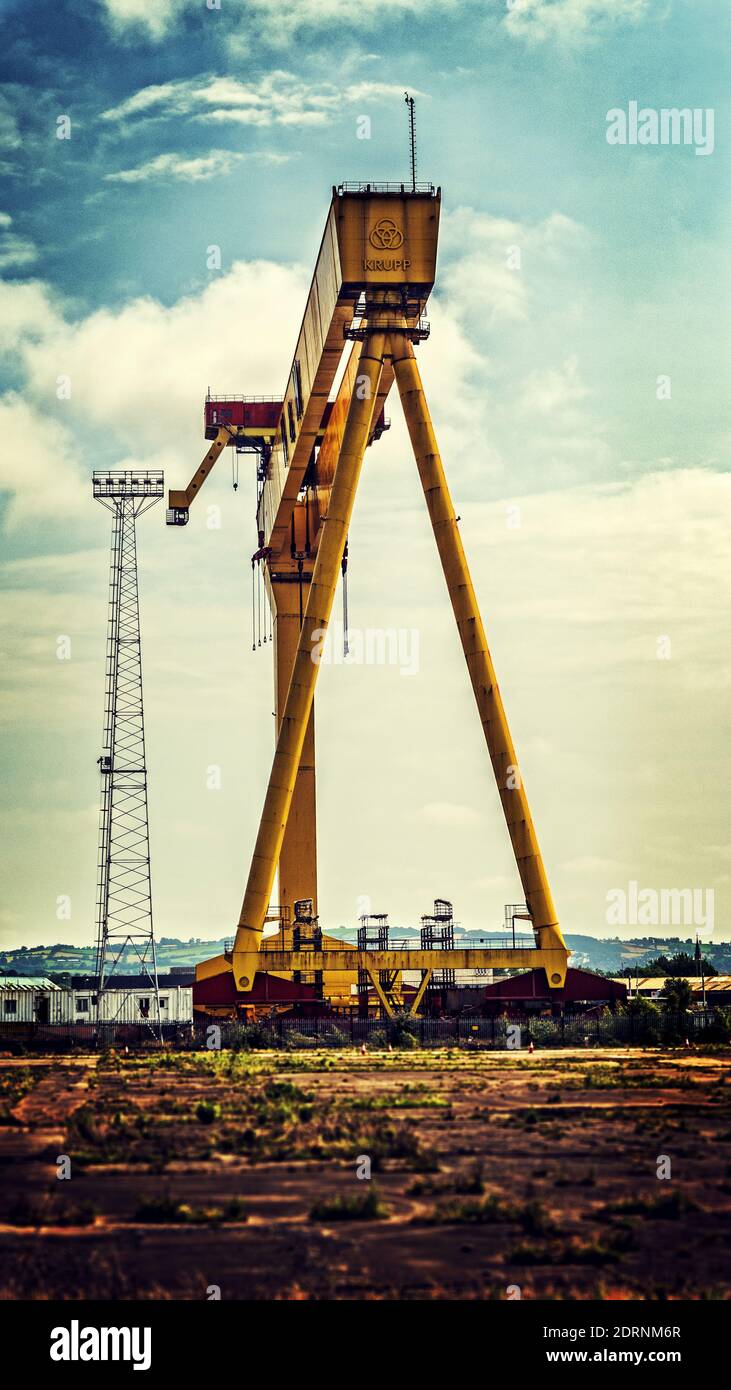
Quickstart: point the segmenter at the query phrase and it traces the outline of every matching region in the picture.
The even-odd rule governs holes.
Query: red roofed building
[[[612,1008],[627,999],[627,984],[588,971],[568,968],[565,985],[562,989],[548,989],[544,969],[536,969],[516,975],[500,978],[480,991],[468,991],[474,1005],[479,1002],[479,1011],[487,1016],[503,1014],[582,1012],[585,1005],[592,1009],[605,1004]],[[452,996],[466,993],[456,989],[447,991],[446,1006],[448,1012],[458,1011],[460,1006]]]

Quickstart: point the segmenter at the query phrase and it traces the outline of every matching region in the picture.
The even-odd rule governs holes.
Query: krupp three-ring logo
[[[384,250],[395,250],[403,244],[404,237],[400,229],[392,219],[383,217],[379,220],[372,229],[369,235],[369,241],[373,247]]]

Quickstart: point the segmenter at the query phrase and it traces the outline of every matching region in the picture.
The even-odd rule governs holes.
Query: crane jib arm
[[[258,528],[262,543],[275,558],[289,550],[292,513],[316,444],[323,438],[323,419],[343,356],[345,332],[355,316],[359,301],[371,291],[393,288],[401,292],[407,323],[417,324],[434,283],[441,197],[439,189],[422,192],[381,190],[367,184],[356,191],[334,188],[298,339],[288,376],[258,509]],[[187,521],[189,508],[226,445],[235,442],[236,431],[223,424],[187,488],[169,493],[168,523],[181,525]],[[373,417],[376,423],[394,378],[390,368],[380,382],[378,407]],[[353,380],[352,366],[357,362],[357,349],[351,350],[350,382],[345,375],[337,396],[343,405],[346,390]],[[319,484],[321,509],[326,510],[325,489]]]

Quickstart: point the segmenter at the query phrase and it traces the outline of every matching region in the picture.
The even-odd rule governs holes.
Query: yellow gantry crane
[[[264,566],[274,632],[277,744],[232,951],[197,966],[197,983],[220,977],[238,997],[251,992],[257,973],[323,972],[323,977],[365,971],[386,1014],[393,1014],[393,1002],[381,985],[387,972],[420,971],[422,982],[410,1005],[417,1012],[433,970],[543,967],[551,990],[564,985],[568,955],[556,914],[413,348],[429,334],[423,315],[435,279],[441,190],[415,185],[343,184],[334,191],[284,397],[269,401],[232,397],[206,402],[206,431],[213,443],[186,490],[170,492],[168,524],[185,524],[190,506],[221,453],[230,445],[258,447],[262,461],[257,523],[259,546],[255,559]],[[275,879],[279,870],[279,921],[288,922],[296,904],[308,900],[309,921],[317,918],[314,697],[320,662],[312,658],[328,628],[366,449],[385,429],[384,406],[394,381],[399,394],[535,937],[535,947],[359,950],[320,936],[303,951],[294,936],[262,940]],[[352,344],[337,390],[334,385],[348,340]]]

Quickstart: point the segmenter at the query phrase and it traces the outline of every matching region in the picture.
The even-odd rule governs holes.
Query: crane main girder
[[[347,191],[334,189],[299,334],[288,377],[279,424],[279,439],[272,456],[259,507],[258,530],[275,557],[288,549],[292,510],[296,503],[343,354],[344,336],[362,296],[385,289],[407,290],[405,305],[409,324],[416,325],[434,284],[441,195],[439,190],[424,193]],[[377,419],[393,380],[386,372],[372,418]],[[385,254],[388,240],[394,243],[390,254]]]
[[[282,949],[265,940],[261,943],[256,967],[270,975],[291,977],[293,973],[306,974],[322,972],[325,977],[354,979],[360,970],[366,972],[387,1014],[392,1017],[393,1009],[380,990],[380,973],[387,972],[400,976],[405,972],[421,973],[423,987],[428,983],[428,974],[447,970],[472,971],[491,969],[531,970],[539,966],[545,970],[551,988],[556,991],[565,985],[567,970],[567,950],[562,944],[549,949],[525,947],[469,947],[449,949],[425,949],[402,947],[384,950],[348,948],[299,951]],[[196,966],[196,981],[200,983],[231,971],[231,955],[218,955]],[[411,1001],[411,1012],[416,1013],[424,993],[420,989]],[[246,991],[242,991],[242,999],[246,1000]]]

